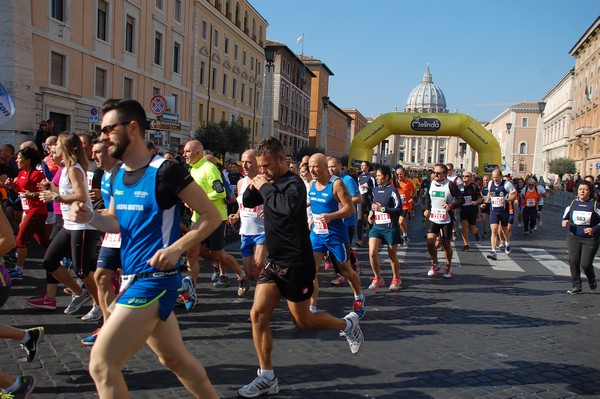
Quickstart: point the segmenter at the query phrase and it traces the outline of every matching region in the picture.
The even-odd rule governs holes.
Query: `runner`
[[[516,199],[517,193],[513,185],[509,182],[503,179],[500,170],[496,169],[492,172],[492,181],[489,182],[488,189],[488,194],[483,204],[481,204],[481,208],[484,209],[489,206],[490,210],[491,253],[487,255],[488,259],[497,260],[496,249],[501,232],[505,237],[509,237],[508,229],[509,215],[509,203]],[[504,250],[506,254],[510,254],[510,242],[506,242]]]
[[[270,319],[280,299],[285,298],[294,323],[299,329],[333,329],[342,330],[341,334],[346,337],[352,353],[357,353],[364,341],[357,314],[352,311],[341,320],[325,312],[310,313],[309,301],[314,289],[313,283],[316,269],[313,256],[305,256],[312,252],[309,230],[306,221],[306,191],[304,183],[299,176],[290,172],[286,163],[282,144],[276,138],[268,138],[259,145],[256,153],[260,174],[255,177],[243,197],[243,205],[251,208],[264,204],[267,253],[267,266],[261,271],[255,292],[253,306],[251,312],[253,339],[259,362],[258,376],[250,383],[237,391],[241,397],[255,397],[265,394],[275,394],[279,392],[279,385],[273,369],[271,354],[273,343],[270,324]]]
[[[460,209],[461,229],[461,233],[464,245],[463,247],[463,251],[469,251],[469,231],[473,234],[476,241],[480,241],[480,238],[476,224],[477,224],[478,211],[479,207],[483,200],[479,187],[473,180],[473,174],[467,171],[463,173],[464,188],[463,195],[465,202]]]
[[[72,204],[71,216],[81,223],[88,222],[103,232],[121,233],[121,255],[123,274],[121,289],[110,316],[99,334],[91,352],[89,370],[101,399],[130,397],[121,369],[129,359],[147,343],[163,365],[172,370],[185,387],[196,397],[217,399],[218,395],[212,386],[201,363],[188,352],[184,345],[173,310],[181,285],[180,256],[194,244],[206,238],[220,223],[219,213],[202,190],[182,167],[159,156],[152,155],[147,151],[145,141],[146,112],[136,100],[108,100],[102,107],[102,140],[108,144],[110,156],[123,160],[123,166],[116,174],[112,187],[112,194],[109,208],[104,213],[94,213],[80,202]],[[180,239],[179,214],[182,200],[199,214],[194,228]]]
[[[441,237],[441,241],[444,252],[447,265],[443,275],[444,278],[451,278],[452,274],[452,249],[450,240],[455,222],[454,214],[453,210],[458,209],[464,204],[464,199],[458,186],[447,178],[448,172],[448,167],[443,164],[435,164],[433,173],[434,179],[431,183],[428,196],[424,205],[424,216],[429,219],[429,226],[427,236],[427,247],[432,260],[431,268],[428,272],[428,276],[434,277],[441,268],[438,259],[436,240]]]
[[[367,216],[371,209],[372,199],[372,190],[376,184],[375,180],[371,171],[371,164],[367,161],[363,161],[361,164],[361,172],[358,177],[358,182],[360,194],[363,196],[362,204],[358,206],[357,240],[355,244],[359,247],[363,246],[362,240],[365,233],[368,228]]]
[[[396,187],[398,191],[402,205],[402,211],[399,217],[399,225],[401,232],[401,236],[400,245],[408,244],[409,240],[408,233],[407,220],[413,211],[414,205],[414,198],[416,198],[416,188],[412,180],[406,177],[407,172],[403,167],[399,166],[395,168],[396,183]]]
[[[524,235],[533,234],[536,226],[537,215],[538,211],[538,206],[541,196],[537,189],[537,184],[533,178],[528,178],[526,187],[523,187],[520,193],[521,198],[524,204],[523,215],[523,221]]]

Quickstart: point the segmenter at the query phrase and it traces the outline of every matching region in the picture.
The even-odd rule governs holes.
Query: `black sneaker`
[[[497,260],[497,256],[496,252],[491,252],[491,253],[487,255],[487,257],[488,259]]]
[[[569,294],[580,294],[582,291],[581,287],[574,287],[566,292]]]
[[[478,232],[474,235],[476,241],[480,241],[481,238]]]
[[[20,345],[27,353],[27,362],[33,362],[37,355],[37,351],[39,343],[43,341],[44,336],[45,332],[44,327],[38,327],[34,328],[31,328],[27,330],[29,334],[30,338],[27,342]]]
[[[590,289],[592,290],[596,290],[597,288],[597,283],[595,279],[591,279],[588,281]]]
[[[463,251],[465,251],[465,252],[469,250],[469,245],[464,245],[463,247]]]

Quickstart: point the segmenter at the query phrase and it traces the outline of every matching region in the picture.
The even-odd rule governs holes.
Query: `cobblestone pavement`
[[[292,324],[284,303],[280,304],[271,321],[275,343],[273,358],[281,389],[279,398],[552,398],[600,397],[600,303],[600,294],[591,294],[584,282],[584,294],[573,296],[565,293],[570,286],[567,268],[566,232],[559,227],[561,210],[547,206],[544,226],[533,236],[524,236],[519,230],[513,235],[511,256],[500,254],[497,263],[485,259],[488,240],[472,243],[470,252],[462,252],[462,242],[455,240],[456,256],[454,275],[450,280],[426,277],[429,263],[419,216],[411,224],[411,243],[399,250],[403,281],[401,292],[391,293],[385,288],[367,294],[367,312],[362,324],[366,340],[359,354],[351,355],[347,343],[334,331],[299,331]],[[78,342],[98,326],[62,313],[69,300],[66,296],[59,297],[59,310],[50,312],[25,307],[24,300],[44,285],[44,274],[35,260],[27,268],[25,280],[14,286],[12,296],[0,313],[2,322],[23,327],[45,325],[47,335],[38,361],[30,364],[23,361],[24,354],[13,341],[0,341],[0,357],[3,371],[34,375],[37,382],[32,398],[84,398],[97,396],[87,369],[90,350]],[[191,313],[176,309],[186,346],[205,364],[210,378],[223,398],[235,398],[237,389],[254,378],[257,366],[248,317],[252,297],[237,299],[235,287],[218,290],[209,283],[209,266],[204,265],[200,279],[199,304]],[[132,398],[190,398],[171,372],[161,367],[153,354],[145,347],[127,363],[124,373]],[[350,287],[330,287],[331,273],[321,271],[320,308],[341,317],[350,310],[352,300]],[[357,249],[362,268],[362,283],[365,288],[371,276],[367,249]],[[391,279],[389,263],[383,259],[382,269],[388,285]],[[229,245],[238,259],[237,242]]]

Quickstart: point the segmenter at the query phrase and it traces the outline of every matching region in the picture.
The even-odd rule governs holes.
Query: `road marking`
[[[556,257],[545,250],[537,248],[520,248],[524,251],[534,259],[548,269],[554,274],[560,276],[570,276],[570,269],[568,263],[567,263],[556,258]]]
[[[505,271],[524,272],[524,270],[513,260],[509,256],[505,254],[503,250],[497,250],[497,260],[488,259],[487,256],[491,251],[491,246],[477,245],[471,248],[476,248],[481,252],[484,257],[485,261],[491,266],[493,270]]]

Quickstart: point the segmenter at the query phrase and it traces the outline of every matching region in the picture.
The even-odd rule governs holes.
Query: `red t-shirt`
[[[16,179],[14,189],[20,193],[27,191],[32,192],[39,192],[38,184],[46,178],[44,174],[41,170],[33,169],[35,170],[28,171],[20,170]],[[23,210],[26,214],[47,214],[48,212],[46,205],[44,202],[36,198],[21,198]]]

